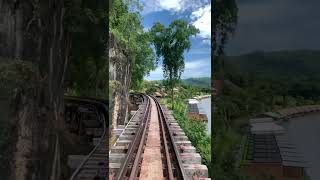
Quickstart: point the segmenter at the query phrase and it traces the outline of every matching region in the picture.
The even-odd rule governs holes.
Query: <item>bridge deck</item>
[[[140,177],[139,179],[146,179],[144,180],[156,179],[160,180],[163,179],[163,171],[161,155],[161,151],[160,130],[160,126],[158,116],[157,108],[155,103],[153,99],[149,99],[151,100],[151,116],[149,130],[147,138],[145,150],[144,151]]]

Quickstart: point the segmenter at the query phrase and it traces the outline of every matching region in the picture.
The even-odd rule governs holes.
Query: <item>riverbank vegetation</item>
[[[211,91],[208,87],[206,83],[199,84],[197,83],[190,83],[192,82],[185,83],[185,80],[181,79],[183,80],[178,81],[178,82],[175,87],[177,92],[178,91],[180,92],[178,93],[174,93],[174,96],[177,97],[186,99],[188,98],[192,98],[196,96],[210,95]],[[162,93],[164,96],[168,96],[171,92],[170,93],[171,88],[167,86],[167,84],[165,80],[156,80],[150,81],[144,80],[137,92],[141,92],[153,95],[156,92]]]
[[[320,103],[318,95],[320,91],[318,83],[320,79],[318,74],[319,64],[319,51],[308,50],[294,51],[264,52],[260,51],[238,56],[228,56],[225,52],[225,47],[232,34],[235,32],[238,19],[238,9],[236,0],[228,1],[215,1],[215,5],[212,13],[212,34],[213,58],[214,86],[218,92],[218,95],[213,97],[213,124],[212,141],[213,155],[212,159],[214,178],[219,180],[250,179],[242,174],[239,170],[237,162],[237,157],[242,135],[248,124],[248,119],[262,112],[277,110],[281,108]]]
[[[200,155],[202,159],[202,163],[207,166],[210,178],[212,174],[211,161],[211,136],[207,134],[207,127],[206,123],[192,119],[188,118],[185,114],[188,108],[186,103],[185,102],[185,98],[189,98],[184,95],[178,96],[179,97],[175,97],[175,102],[174,100],[175,105],[173,111],[173,115],[176,120],[184,131],[187,137],[188,137],[192,144],[196,149],[196,150]],[[160,101],[164,104],[164,105],[170,109],[171,106],[172,108],[171,100],[168,99],[170,98],[165,98]],[[192,94],[190,95],[194,95],[196,94]],[[191,98],[192,96],[188,97]]]
[[[224,77],[224,82],[229,81],[229,83],[224,83],[222,90],[218,96],[214,97],[215,107],[213,116],[214,118],[213,124],[214,130],[214,172],[223,177],[230,177],[237,178],[242,177],[241,172],[237,171],[237,153],[239,149],[241,138],[245,129],[248,125],[248,120],[253,117],[261,113],[278,110],[284,108],[306,105],[319,104],[320,100],[319,95],[320,91],[320,87],[317,82],[320,80],[318,74],[311,75],[307,73],[301,73],[304,71],[308,72],[314,70],[313,68],[320,64],[313,61],[314,66],[310,66],[310,55],[299,52],[300,61],[291,58],[292,61],[288,62],[289,57],[294,57],[298,52],[286,52],[250,54],[239,57],[226,57],[226,65]],[[309,66],[295,65],[302,62],[308,62]],[[263,64],[267,64],[262,68],[258,68]],[[259,56],[259,61],[254,61]],[[304,70],[306,67],[310,67],[310,69]],[[220,167],[229,167],[224,169]],[[273,65],[267,66],[271,63]]]

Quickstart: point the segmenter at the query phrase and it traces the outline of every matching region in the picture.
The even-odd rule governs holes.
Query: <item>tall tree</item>
[[[223,57],[225,53],[224,48],[230,35],[234,33],[237,23],[237,7],[236,0],[213,0],[212,19],[212,29],[211,27],[212,35],[212,58],[213,70],[212,87],[216,87],[215,86],[213,79],[221,79],[224,84],[224,62]],[[230,171],[227,171],[220,168],[220,166],[225,166],[223,162],[220,162],[219,157],[216,155],[220,153],[229,152],[220,148],[225,148],[228,150],[233,150],[233,147],[222,143],[226,139],[224,139],[223,135],[228,135],[229,130],[224,127],[229,125],[225,120],[227,115],[221,111],[224,109],[219,107],[218,111],[222,112],[222,116],[216,117],[215,124],[219,124],[219,127],[212,125],[215,123],[212,123],[211,128],[216,130],[212,132],[216,138],[212,138],[212,142],[211,142],[213,149],[212,153],[214,153],[212,162],[212,166],[216,174],[228,175],[227,176],[219,179],[231,179]],[[234,170],[233,165],[231,160],[231,165],[226,166],[227,168]],[[222,96],[217,97],[221,103],[223,101]],[[228,158],[223,159],[232,159],[233,154]],[[213,98],[212,100],[212,104],[215,103]],[[212,111],[216,112],[216,108]],[[225,142],[230,142],[230,140]],[[223,136],[220,136],[221,133]]]
[[[106,9],[101,3],[102,0],[98,1],[88,1],[66,0],[67,11],[65,21],[66,28],[71,34],[73,43],[70,51],[72,51],[71,62],[67,70],[68,74],[67,80],[68,84],[67,83],[68,88],[76,91],[77,95],[99,97],[106,97],[108,87],[107,86],[107,76],[108,68],[106,53],[106,49],[107,29],[106,24],[108,16]],[[106,5],[107,1],[103,4]]]
[[[185,50],[189,50],[191,46],[190,38],[193,34],[195,36],[200,31],[193,26],[194,25],[189,25],[186,21],[182,20],[175,20],[167,27],[158,22],[153,25],[150,32],[152,36],[153,43],[156,49],[157,63],[161,57],[163,59],[162,68],[163,68],[164,76],[170,84],[172,101],[172,108],[174,108],[174,102],[173,104],[174,94],[173,90],[175,85],[180,79],[181,75],[184,70],[184,58],[183,53],[184,55]]]
[[[230,35],[232,35],[235,31],[235,30],[237,23],[237,14],[238,10],[237,5],[235,0],[214,0],[213,4],[212,17],[212,52],[213,66],[213,72],[216,77],[221,76],[218,78],[223,78],[223,73],[224,63],[223,59],[225,44],[226,44],[228,40]]]

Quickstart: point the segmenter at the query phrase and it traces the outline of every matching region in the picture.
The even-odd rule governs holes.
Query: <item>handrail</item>
[[[96,150],[101,144],[106,134],[106,124],[105,120],[106,121],[104,116],[99,115],[97,111],[97,108],[95,108],[96,110],[96,114],[98,115],[99,119],[102,118],[103,118],[103,133],[98,143],[88,155],[83,159],[81,163],[74,172],[70,178],[70,180],[74,180],[76,176],[77,176],[81,169],[84,165],[89,159]],[[104,104],[95,100],[84,100],[84,102],[90,102],[94,101],[94,103],[98,104],[102,105],[100,104],[104,105]],[[76,97],[75,99],[77,99]]]

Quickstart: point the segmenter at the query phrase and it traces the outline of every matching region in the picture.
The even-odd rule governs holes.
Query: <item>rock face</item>
[[[129,113],[128,114],[129,94],[130,82],[131,76],[130,67],[130,63],[123,49],[119,44],[115,38],[113,34],[109,33],[109,76],[110,90],[109,88],[110,94],[110,98],[111,116],[109,124],[113,125],[109,128],[115,128],[119,125],[123,125],[127,121]]]
[[[11,177],[1,177],[5,179],[17,179],[21,180],[28,179],[39,180],[50,179],[60,179],[59,174],[59,145],[57,129],[59,129],[59,122],[61,122],[63,117],[63,90],[62,86],[69,55],[70,43],[68,36],[64,31],[64,25],[63,20],[65,12],[64,0],[52,0],[40,1],[26,0],[22,1],[16,0],[0,0],[0,57],[13,61],[28,62],[36,71],[31,76],[34,81],[25,83],[33,83],[32,88],[27,91],[23,89],[17,92],[13,98],[15,106],[12,113],[11,122],[15,127],[15,140],[11,143],[15,146],[13,154],[12,164],[10,170]],[[18,70],[25,66],[17,67]]]

